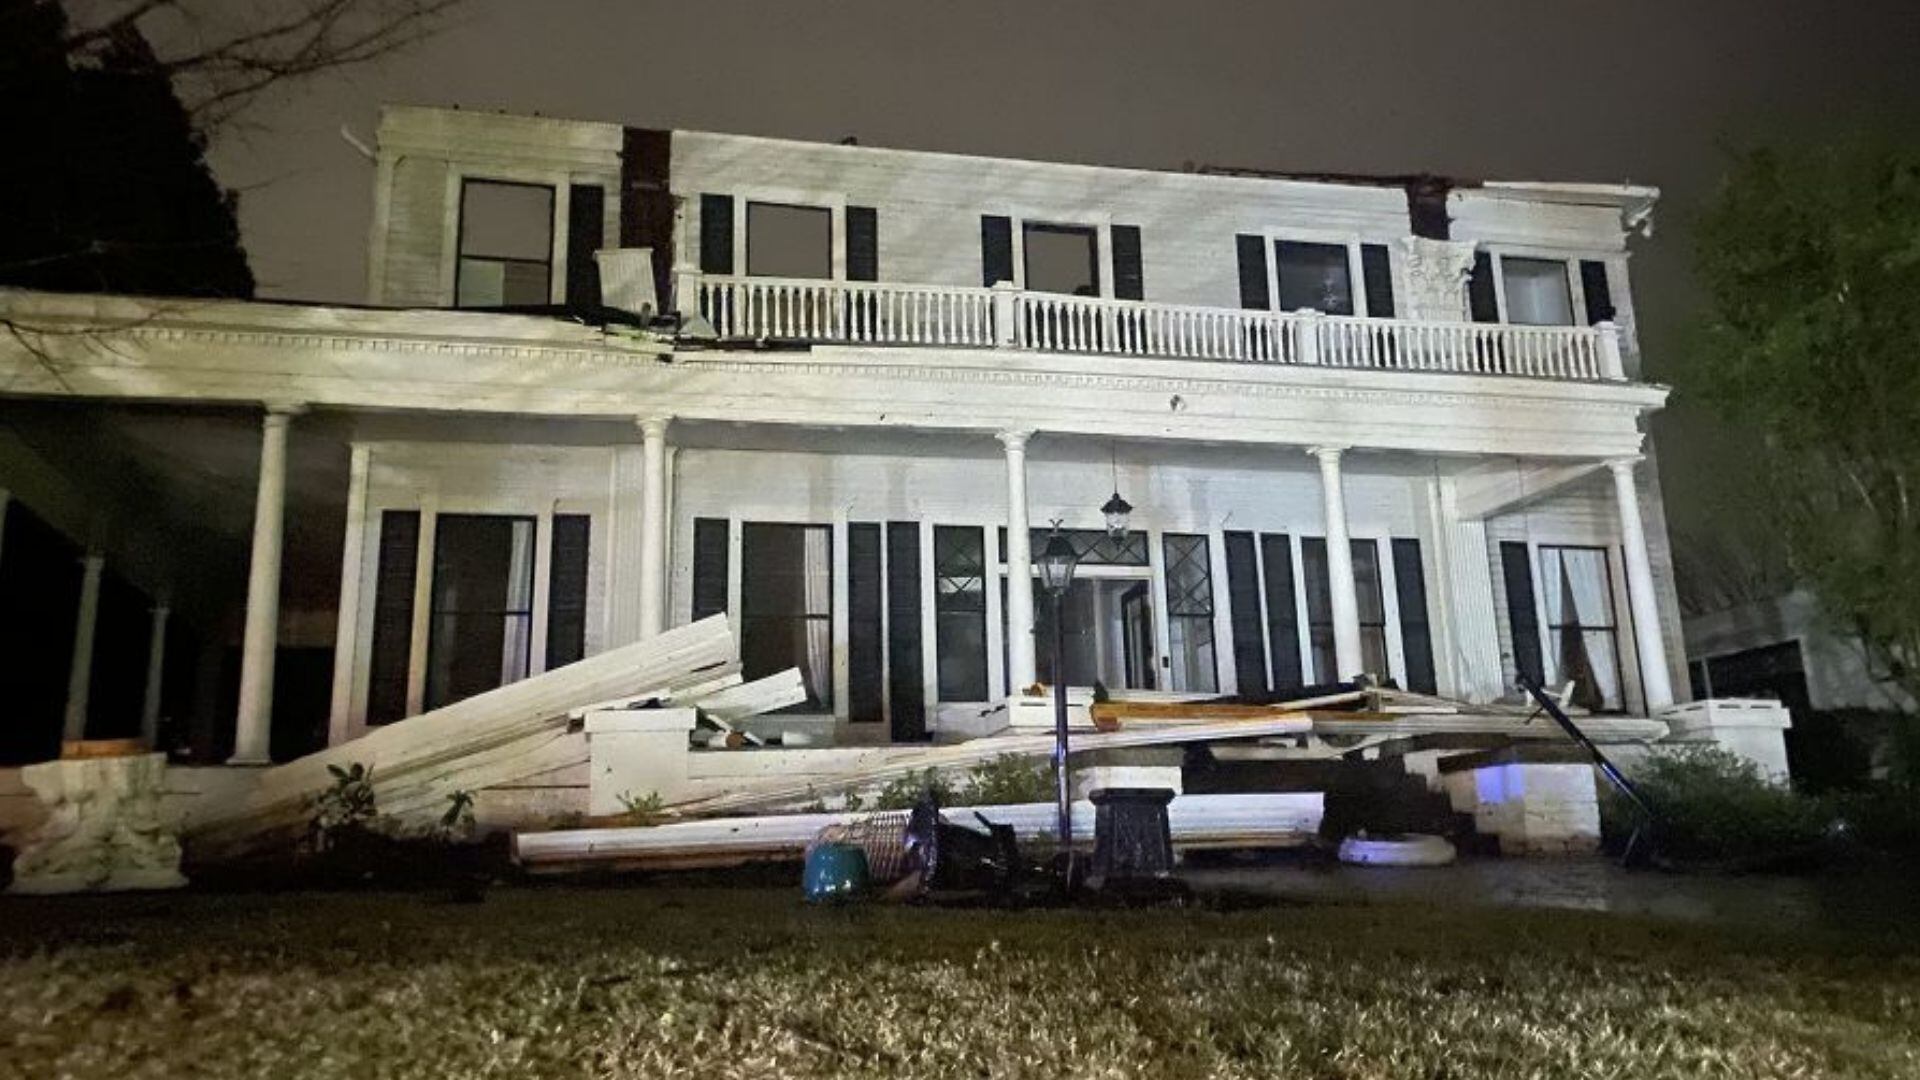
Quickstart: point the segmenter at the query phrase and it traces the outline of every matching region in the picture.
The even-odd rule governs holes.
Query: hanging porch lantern
[[[1130,515],[1133,508],[1118,492],[1117,488],[1101,509],[1105,519],[1107,533],[1115,540],[1122,540],[1127,536]]]

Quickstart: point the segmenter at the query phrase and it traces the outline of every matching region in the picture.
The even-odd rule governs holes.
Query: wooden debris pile
[[[736,639],[724,615],[719,615],[621,647],[374,730],[361,738],[264,770],[242,795],[198,818],[185,838],[195,859],[214,860],[292,845],[305,834],[314,798],[334,783],[330,768],[363,764],[370,770],[379,812],[405,826],[429,823],[446,809],[448,795],[505,783],[587,760],[586,738],[576,721],[588,711],[651,702],[698,707],[709,724],[725,726],[761,711],[793,703],[799,676],[794,671],[743,685]]]

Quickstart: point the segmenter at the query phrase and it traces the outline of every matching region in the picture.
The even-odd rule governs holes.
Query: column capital
[[[673,417],[669,415],[643,415],[634,417],[634,423],[647,439],[663,439],[672,421]]]
[[[1609,458],[1604,461],[1605,466],[1617,476],[1626,476],[1631,477],[1635,469],[1644,459],[1644,455],[1631,455]]]
[[[1306,453],[1320,461],[1323,465],[1337,464],[1345,453],[1351,447],[1344,445],[1331,444],[1311,447],[1307,448]]]
[[[285,423],[293,417],[303,414],[308,411],[308,406],[305,402],[289,401],[264,401],[263,405],[267,422],[272,423],[276,422]]]
[[[1031,429],[1008,429],[997,432],[996,437],[1009,452],[1023,451],[1030,439],[1036,433]]]

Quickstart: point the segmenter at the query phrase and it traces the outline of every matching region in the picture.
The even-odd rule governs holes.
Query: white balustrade
[[[1616,332],[1610,327],[1525,326],[1487,323],[1451,323],[1178,305],[989,288],[744,277],[701,276],[693,280],[699,309],[722,339],[894,345],[1013,348],[1022,350],[1160,358],[1590,380],[1623,380]]]

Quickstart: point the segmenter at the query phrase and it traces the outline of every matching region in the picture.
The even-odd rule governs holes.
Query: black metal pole
[[[1064,668],[1064,636],[1062,614],[1062,590],[1051,591],[1053,687],[1056,743],[1054,755],[1057,792],[1057,831],[1059,847],[1058,862],[1064,872],[1067,889],[1071,889],[1073,877],[1073,858],[1070,792],[1068,714],[1067,687]]]

